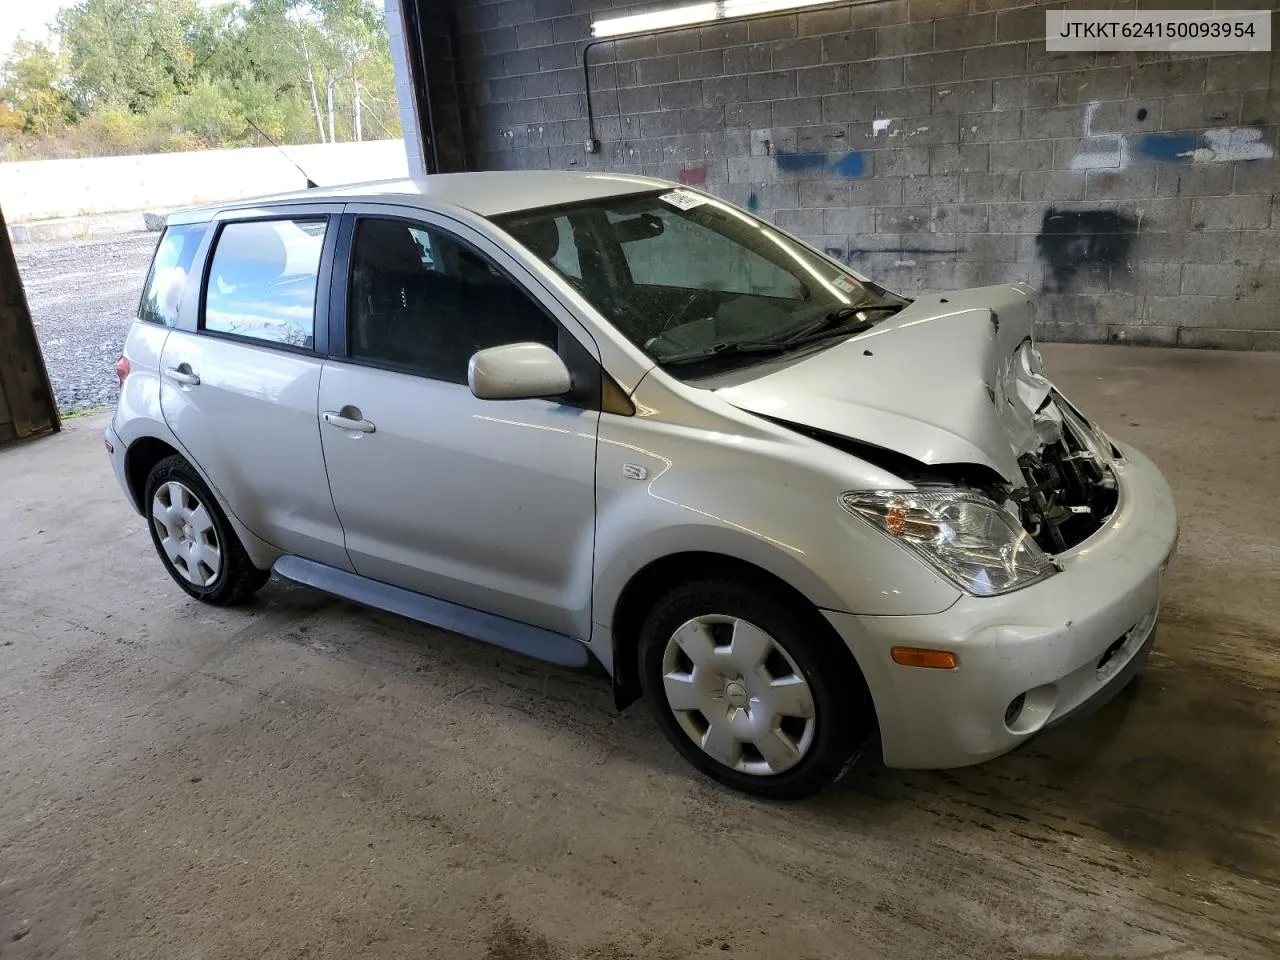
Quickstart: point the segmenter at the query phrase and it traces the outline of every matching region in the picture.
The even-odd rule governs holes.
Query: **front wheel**
[[[145,488],[149,525],[154,546],[168,572],[185,591],[197,599],[213,605],[230,605],[246,599],[266,583],[271,573],[254,567],[243,547],[207,486],[183,457],[174,454],[158,462],[149,473]]]
[[[754,587],[728,580],[710,580],[677,587],[654,605],[641,630],[639,649],[642,685],[659,724],[672,744],[701,771],[738,790],[773,799],[797,799],[816,793],[840,777],[861,752],[875,724],[865,684],[852,659],[811,610],[801,610]]]

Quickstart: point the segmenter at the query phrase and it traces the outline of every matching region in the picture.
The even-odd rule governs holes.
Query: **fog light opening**
[[[1006,727],[1012,728],[1016,723],[1022,713],[1026,700],[1026,694],[1019,694],[1010,702],[1006,708],[1004,716],[1004,720]]]

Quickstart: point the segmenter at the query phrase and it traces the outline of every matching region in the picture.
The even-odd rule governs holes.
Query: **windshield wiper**
[[[791,346],[787,343],[772,341],[749,341],[739,341],[719,342],[703,347],[656,358],[658,363],[664,365],[681,365],[724,356],[759,353],[783,353]]]
[[[846,321],[861,314],[878,313],[896,313],[904,307],[899,304],[881,304],[872,306],[842,306],[825,314],[820,320],[792,334],[780,342],[787,346],[792,346],[837,333],[844,335],[862,332],[874,326],[876,321],[863,319],[857,324],[845,326]]]

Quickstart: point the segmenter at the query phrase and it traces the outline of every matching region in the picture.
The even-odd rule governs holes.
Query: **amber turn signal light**
[[[958,667],[958,658],[953,652],[933,649],[906,647],[893,647],[890,652],[894,662],[904,666],[940,669],[954,669]]]

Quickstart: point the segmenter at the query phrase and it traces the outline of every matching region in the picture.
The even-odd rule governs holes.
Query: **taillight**
[[[130,372],[130,362],[126,356],[121,355],[115,363],[115,370],[121,387]]]

